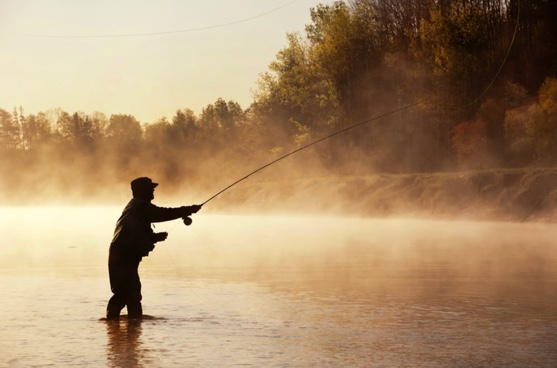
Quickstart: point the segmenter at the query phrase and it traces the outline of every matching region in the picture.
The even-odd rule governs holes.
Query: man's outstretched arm
[[[151,223],[156,222],[161,222],[168,221],[189,216],[193,214],[198,212],[202,207],[198,205],[185,206],[173,208],[159,207],[153,204],[149,204],[145,209],[145,216]]]

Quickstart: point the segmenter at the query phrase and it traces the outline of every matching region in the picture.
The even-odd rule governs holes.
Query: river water
[[[189,228],[176,221],[157,225],[156,231],[170,231],[169,239],[161,244],[141,264],[144,312],[150,317],[140,321],[105,322],[101,319],[110,293],[106,268],[107,249],[120,208],[22,208],[0,208],[0,281],[1,285],[0,318],[0,367],[433,367],[557,367],[557,261],[556,226],[551,224],[524,224],[408,219],[373,219],[285,216],[229,216],[199,213]]]

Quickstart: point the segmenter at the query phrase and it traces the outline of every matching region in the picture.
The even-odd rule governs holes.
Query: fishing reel
[[[186,226],[190,226],[191,225],[193,221],[192,220],[189,216],[187,216],[182,218],[183,222]]]

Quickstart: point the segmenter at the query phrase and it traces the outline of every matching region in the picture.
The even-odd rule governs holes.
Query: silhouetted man
[[[199,211],[201,206],[197,205],[169,208],[159,207],[151,203],[154,198],[154,190],[158,183],[153,183],[151,179],[146,177],[141,177],[131,181],[131,186],[133,197],[123,211],[117,222],[113,238],[110,245],[108,265],[111,289],[114,295],[109,300],[106,313],[107,319],[118,319],[123,308],[127,305],[128,318],[138,318],[142,317],[141,294],[141,285],[138,270],[139,262],[154,249],[155,243],[166,240],[168,234],[164,232],[155,233],[151,227],[151,223],[173,220],[179,218],[185,218]]]

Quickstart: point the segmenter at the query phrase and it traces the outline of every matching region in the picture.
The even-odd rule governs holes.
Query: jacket
[[[192,214],[190,207],[186,206],[175,208],[158,207],[147,200],[138,198],[133,198],[126,206],[118,220],[116,226],[109,250],[109,262],[136,262],[153,250],[155,242],[155,234],[151,227],[152,223],[168,221],[187,216]]]

